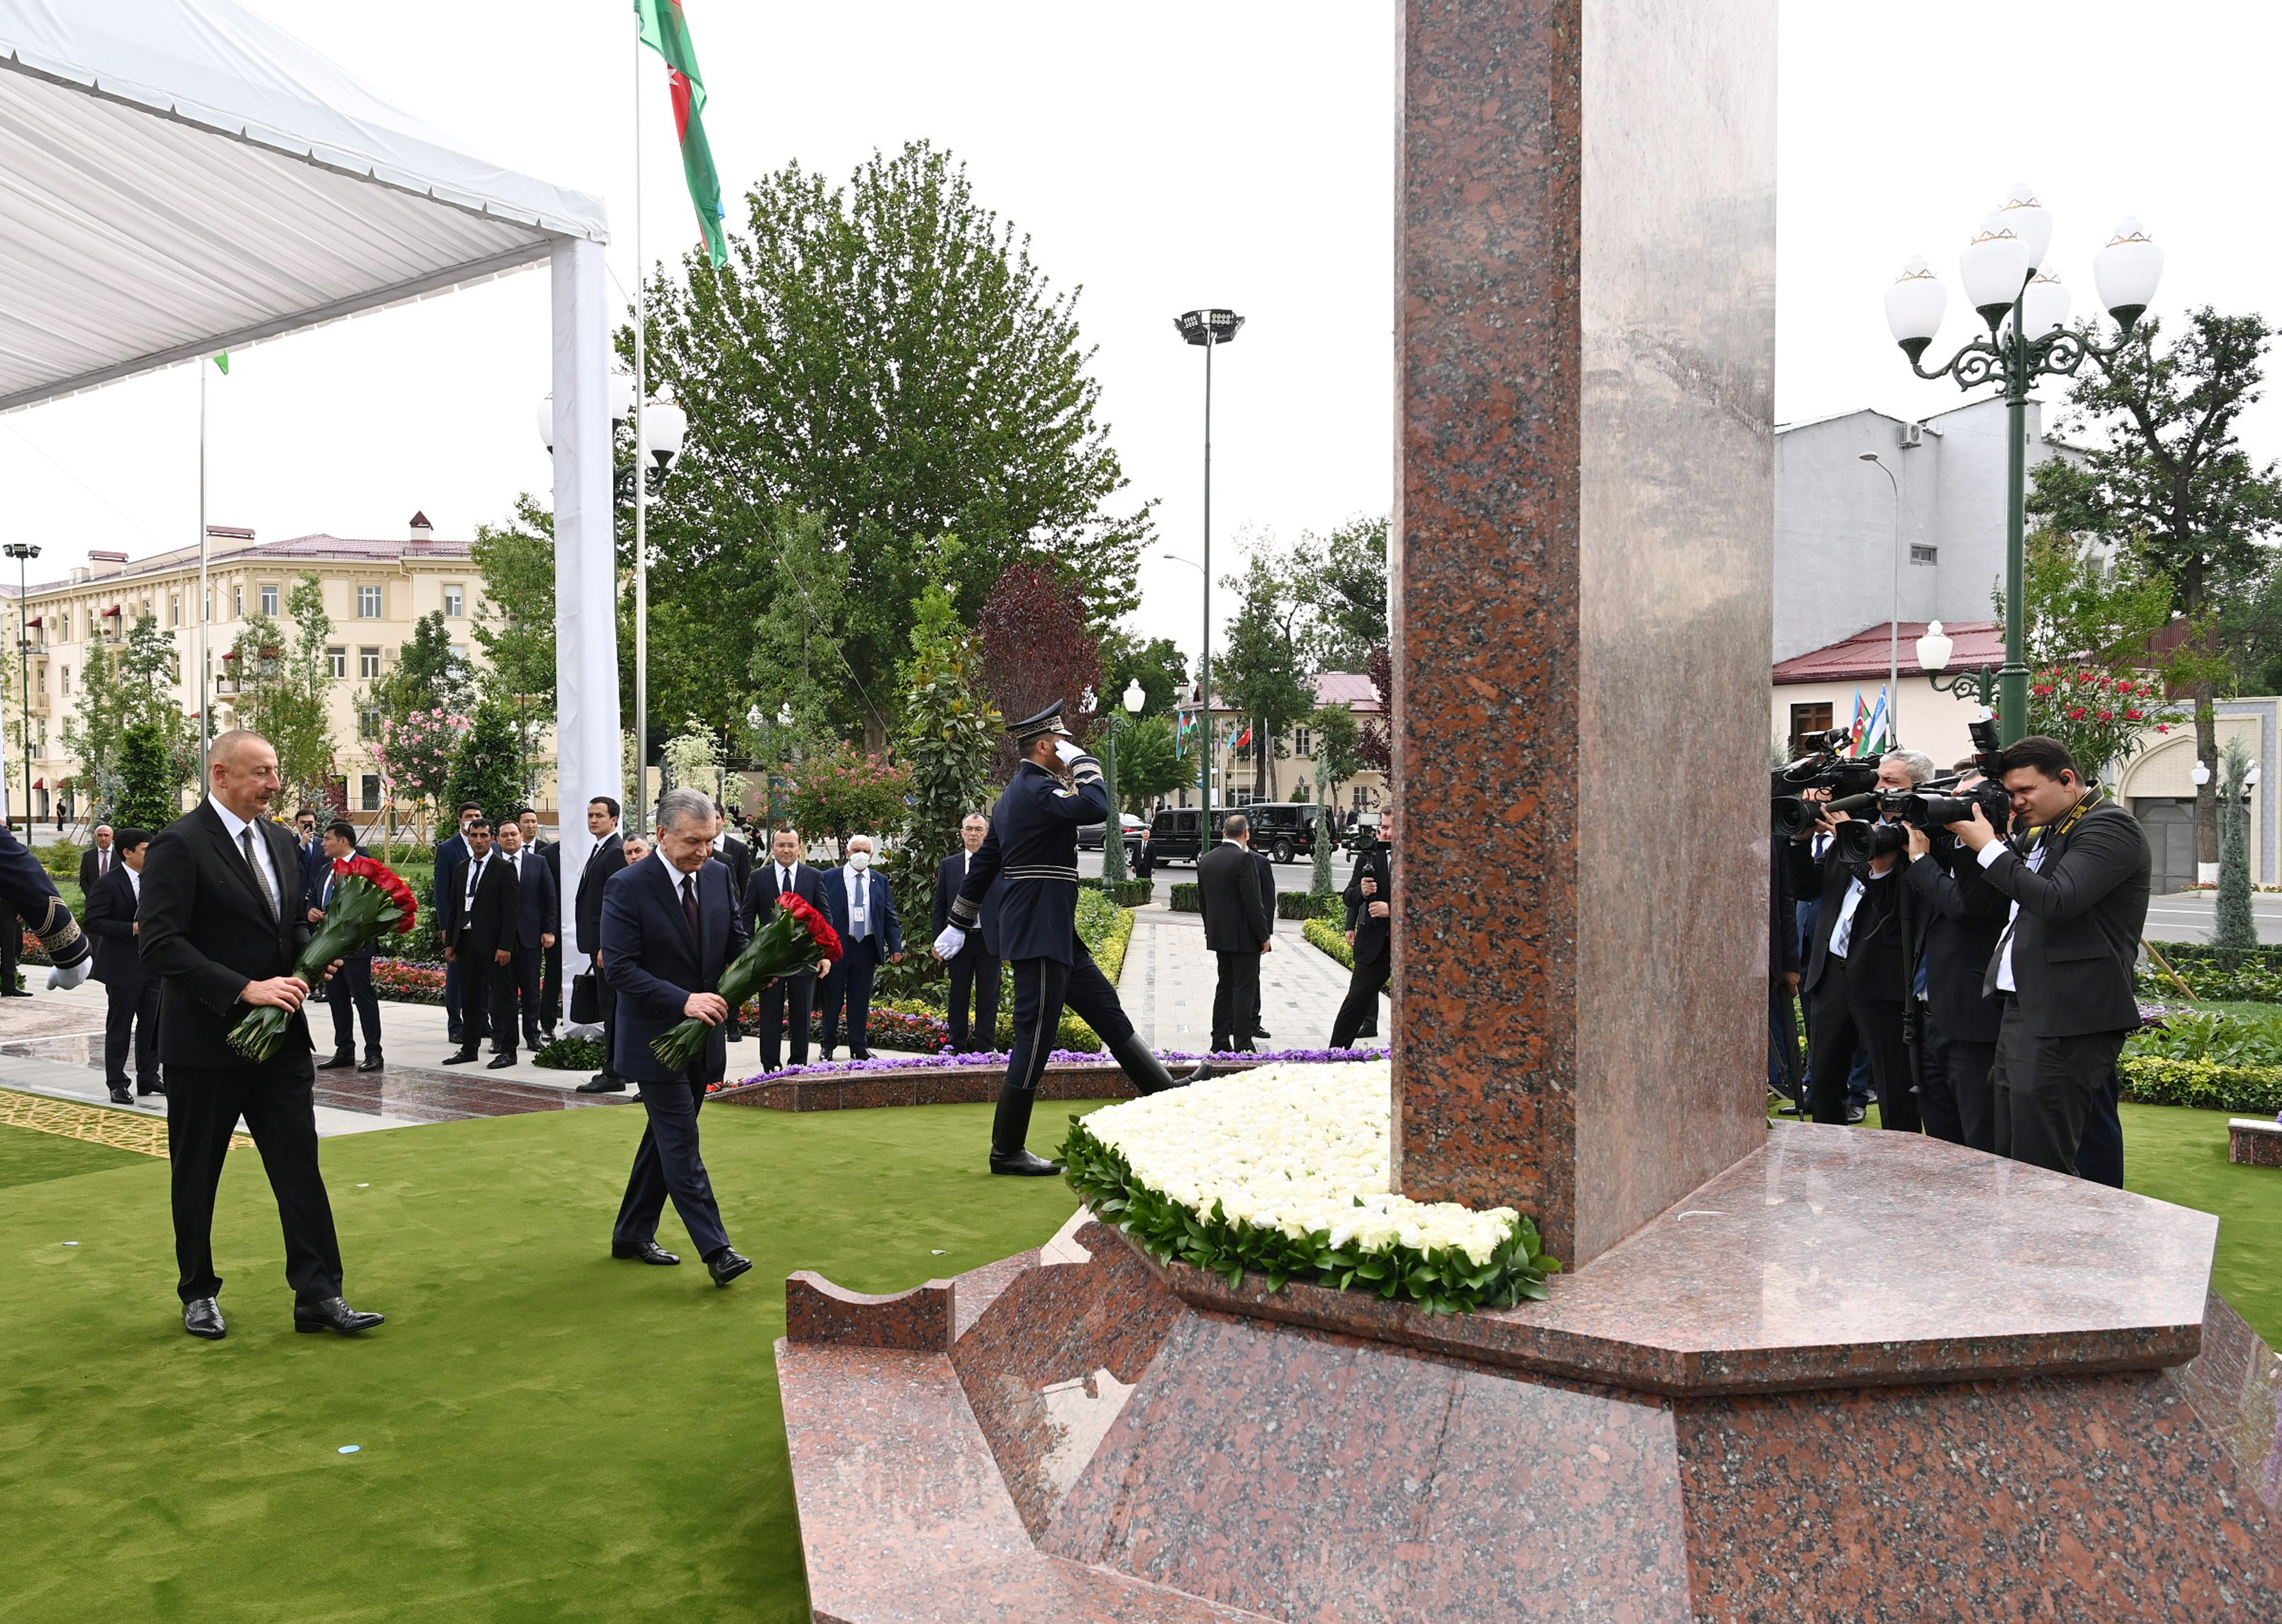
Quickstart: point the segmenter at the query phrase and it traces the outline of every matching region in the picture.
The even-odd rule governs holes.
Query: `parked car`
[[[1254,849],[1267,854],[1277,864],[1313,860],[1315,838],[1324,808],[1315,803],[1262,803],[1221,809],[1213,815],[1211,825],[1215,840],[1220,820],[1230,812],[1243,813],[1253,827]],[[1194,808],[1177,808],[1158,813],[1152,827],[1152,840],[1158,862],[1195,862],[1199,858],[1198,815]]]
[[[1123,837],[1129,854],[1137,850],[1149,826],[1145,820],[1130,813],[1121,814],[1121,824]],[[1106,844],[1106,823],[1081,826],[1078,832],[1078,843],[1081,849],[1101,849]]]

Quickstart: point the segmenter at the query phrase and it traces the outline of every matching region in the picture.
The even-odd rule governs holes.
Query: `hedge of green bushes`
[[[1354,967],[1354,955],[1345,940],[1343,929],[1321,916],[1307,920],[1303,927],[1303,935],[1308,942],[1348,969]]]
[[[1130,879],[1112,883],[1098,877],[1081,878],[1079,883],[1082,888],[1107,893],[1117,905],[1123,908],[1135,908],[1151,903],[1153,896],[1153,882],[1147,879]]]
[[[2282,1065],[2230,1064],[2210,1060],[2181,1060],[2127,1053],[2121,1063],[2123,1099],[2136,1102],[2232,1111],[2239,1114],[2269,1116],[2282,1112]]]
[[[1200,887],[1197,882],[1176,882],[1171,885],[1170,908],[1175,911],[1200,914],[1202,910]]]

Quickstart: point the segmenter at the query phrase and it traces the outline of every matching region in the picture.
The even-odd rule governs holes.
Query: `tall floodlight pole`
[[[1214,351],[1234,339],[1246,319],[1229,309],[1199,307],[1176,317],[1176,327],[1187,343],[1206,350],[1204,411],[1202,537],[1204,584],[1200,657],[1197,691],[1200,728],[1199,771],[1199,855],[1209,843],[1213,803],[1211,779],[1211,698],[1210,653],[1211,421]]]
[[[2005,661],[1997,683],[2000,739],[2008,745],[2027,732],[2028,669],[2025,659],[2024,586],[2025,409],[2034,382],[2042,375],[2073,375],[2088,355],[2108,360],[2120,352],[2159,284],[2164,255],[2136,218],[2124,218],[2092,265],[2100,300],[2120,329],[2116,342],[2104,349],[2092,343],[2090,330],[2065,327],[2070,295],[2045,265],[2053,218],[2025,183],[2018,183],[1983,223],[1960,259],[1960,274],[1967,296],[1989,332],[1972,338],[1939,367],[1928,371],[1920,362],[1939,328],[1947,294],[1921,256],[1912,258],[1884,297],[1890,329],[1919,377],[1951,376],[1961,390],[1999,383],[2008,410]],[[1931,651],[1946,655],[1945,643]]]
[[[206,362],[199,363],[198,543],[200,594],[198,631],[199,794],[203,794],[210,780],[211,706],[212,702],[209,641],[209,625],[212,616],[212,595],[209,572],[208,465],[208,380]]]
[[[32,645],[28,631],[28,598],[27,563],[40,555],[40,548],[33,544],[10,543],[1,551],[19,563],[19,644],[22,688],[21,702],[26,845],[30,846],[32,831],[32,758],[29,660]]]

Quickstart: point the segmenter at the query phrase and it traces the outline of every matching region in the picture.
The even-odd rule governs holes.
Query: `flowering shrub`
[[[1247,1272],[1261,1274],[1272,1292],[1295,1279],[1340,1290],[1360,1288],[1445,1313],[1542,1298],[1556,1261],[1541,1252],[1534,1221],[1506,1207],[1478,1212],[1455,1203],[1419,1203],[1390,1191],[1391,1076],[1386,1061],[1337,1064],[1280,1064],[1109,1107],[1073,1123],[1061,1153],[1072,1185],[1104,1222],[1114,1223],[1155,1257],[1202,1268],[1238,1285]]]
[[[2146,733],[2165,734],[2185,721],[2185,714],[2168,703],[2161,683],[2138,673],[2116,673],[2087,667],[2053,665],[2030,673],[2027,731],[2060,739],[2087,772],[2127,758],[2138,749]]]
[[[392,800],[437,801],[443,798],[460,746],[473,724],[468,716],[438,708],[415,711],[404,718],[383,718],[378,738],[372,742],[372,754],[386,795]]]
[[[372,967],[372,976],[376,996],[397,1001],[439,1005],[444,1002],[446,975],[444,968],[376,956]]]

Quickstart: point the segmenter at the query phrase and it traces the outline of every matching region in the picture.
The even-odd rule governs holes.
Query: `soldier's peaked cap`
[[[1018,746],[1027,746],[1040,736],[1068,734],[1069,730],[1062,723],[1061,714],[1067,701],[1057,700],[1033,716],[1009,724],[1008,732]]]

